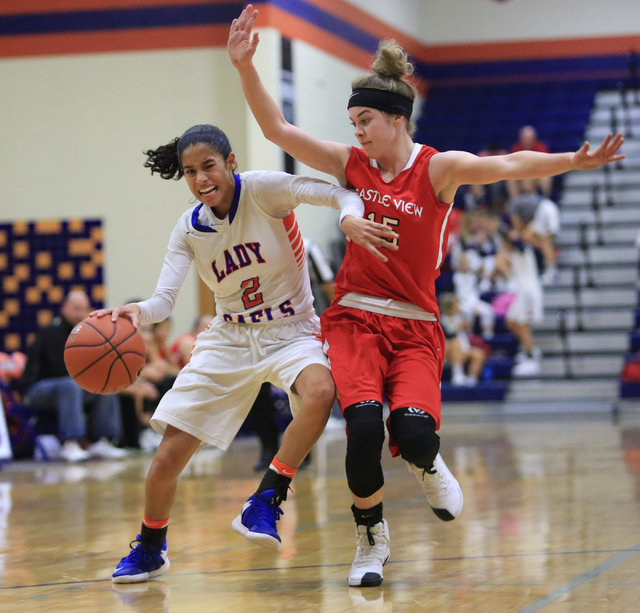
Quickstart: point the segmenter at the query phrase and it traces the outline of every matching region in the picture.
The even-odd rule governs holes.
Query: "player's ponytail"
[[[417,93],[416,89],[406,78],[413,73],[414,67],[404,49],[395,41],[391,39],[379,42],[377,53],[371,68],[372,72],[356,77],[352,82],[352,89],[363,88],[379,89],[401,95],[412,101],[416,98]]]
[[[174,139],[166,145],[162,145],[155,149],[150,149],[144,152],[147,157],[144,166],[151,169],[151,174],[158,173],[165,179],[179,179],[184,175],[181,162],[183,151],[191,145],[204,144],[222,156],[225,162],[232,151],[230,143],[225,133],[214,125],[203,124],[193,126],[184,132],[182,136]]]
[[[178,144],[179,138],[175,137],[169,144],[162,145],[155,149],[150,149],[144,152],[147,158],[144,164],[144,168],[150,168],[152,174],[159,173],[162,178],[167,179],[179,179],[184,175],[178,157]]]

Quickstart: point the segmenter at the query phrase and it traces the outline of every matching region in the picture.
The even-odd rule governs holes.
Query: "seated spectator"
[[[523,233],[523,240],[532,245],[540,252],[544,266],[541,281],[546,286],[557,284],[559,276],[556,263],[557,257],[554,240],[560,229],[560,215],[558,207],[551,199],[543,197],[533,191],[532,183],[523,181],[522,194],[514,199],[510,206],[512,219],[516,226],[517,230]]]
[[[181,335],[175,340],[171,346],[170,351],[173,358],[179,367],[182,368],[188,363],[197,335],[206,329],[214,316],[210,314],[204,314],[197,317],[190,331]]]
[[[33,409],[53,408],[57,409],[58,435],[62,444],[61,458],[69,462],[76,462],[95,457],[107,459],[118,459],[126,456],[127,452],[114,446],[113,441],[118,442],[122,434],[121,409],[118,395],[97,395],[88,392],[79,387],[67,372],[64,361],[64,347],[68,336],[74,326],[87,317],[90,311],[90,303],[86,292],[75,290],[67,295],[62,306],[60,316],[55,318],[51,324],[39,330],[33,343],[28,350],[27,359],[20,387],[26,391],[24,400]],[[84,410],[86,404],[91,410],[91,432],[87,433],[87,422]],[[89,447],[88,434],[93,442]]]
[[[465,318],[460,315],[460,300],[453,293],[443,293],[439,299],[441,315],[441,323],[445,338],[445,361],[451,365],[452,373],[451,384],[458,386],[475,386],[482,372],[486,356],[486,350],[482,347],[473,344],[469,331],[469,326]]]
[[[458,264],[462,254],[466,254],[469,259],[470,268],[476,272],[478,277],[478,289],[481,294],[492,291],[494,273],[495,257],[498,251],[498,223],[496,217],[488,215],[481,211],[474,211],[464,214],[460,224],[460,230],[458,235],[451,244],[452,260],[454,269],[458,268]]]
[[[453,275],[453,283],[456,296],[460,304],[460,312],[472,330],[476,319],[479,318],[483,337],[488,340],[494,336],[495,317],[493,309],[489,303],[480,298],[478,274],[471,267],[471,261],[468,253],[462,253],[458,261],[456,269]]]
[[[503,245],[496,259],[496,268],[506,279],[507,290],[514,293],[514,297],[506,312],[505,321],[508,328],[519,340],[521,351],[516,357],[516,365],[512,372],[513,376],[531,376],[540,373],[541,352],[533,342],[532,325],[541,321],[543,317],[543,293],[533,248],[524,238],[527,234],[527,226],[518,222],[517,214],[511,216],[513,224],[506,234]],[[514,204],[514,211],[520,211],[518,200]]]
[[[518,141],[513,144],[510,152],[531,151],[549,153],[549,147],[538,139],[537,133],[534,127],[530,125],[525,125],[520,129]],[[553,178],[549,176],[541,179],[537,179],[535,183],[536,189],[544,196],[548,197],[551,195],[553,186]],[[514,181],[509,181],[508,186],[511,197],[515,197],[519,193],[518,188],[518,183]]]

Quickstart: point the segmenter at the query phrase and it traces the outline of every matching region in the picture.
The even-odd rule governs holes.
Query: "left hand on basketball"
[[[581,170],[589,170],[597,168],[611,162],[621,160],[625,158],[624,154],[616,154],[624,142],[624,139],[621,133],[616,134],[615,138],[610,132],[595,151],[590,152],[590,142],[585,142],[580,149],[573,154],[573,168]]]
[[[391,250],[397,250],[399,246],[391,241],[400,237],[390,226],[374,222],[364,218],[359,218],[352,215],[346,215],[342,221],[340,227],[347,237],[347,239],[363,247],[378,259],[384,262],[388,262],[388,258],[377,248],[380,247]]]
[[[120,317],[124,317],[129,319],[135,329],[139,329],[139,318],[141,311],[140,307],[136,303],[131,303],[126,305],[117,307],[100,309],[93,311],[88,315],[91,317],[96,317],[100,318],[111,313],[111,320],[115,322]]]

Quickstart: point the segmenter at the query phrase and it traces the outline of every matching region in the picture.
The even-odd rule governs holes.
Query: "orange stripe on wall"
[[[393,37],[408,51],[415,60],[433,64],[500,61],[627,54],[630,49],[640,47],[640,36],[623,36],[442,45],[425,45],[360,9],[342,0],[307,0],[312,4],[359,27],[380,39]],[[150,28],[137,30],[121,30],[0,37],[0,57],[21,57],[62,54],[222,46],[226,45],[228,24],[211,26],[191,26]],[[260,10],[257,26],[274,28],[286,37],[303,41],[335,57],[369,71],[373,57],[355,45],[273,5],[256,2],[255,6]],[[0,14],[124,8],[221,3],[229,0],[0,0]],[[426,86],[425,81],[415,81],[417,88],[424,93]]]
[[[287,38],[302,40],[334,56],[361,67],[369,67],[373,58],[370,54],[334,35],[329,33],[322,29],[280,9],[271,5],[262,5],[260,11],[261,17],[257,23],[256,27],[270,27],[279,31]]]
[[[117,52],[183,48],[218,47],[226,46],[228,35],[228,25],[217,26],[186,26],[177,28],[167,27],[149,29],[75,33],[5,37],[0,37],[0,57],[19,57],[66,54]]]
[[[372,55],[334,35],[278,8],[270,5],[262,5],[260,10],[261,16],[256,24],[259,27],[271,27],[277,30],[285,37],[304,41],[310,45],[320,49],[332,56],[357,66],[367,71],[369,70],[374,59]],[[416,78],[412,78],[412,82],[423,95],[427,91],[426,81]]]
[[[307,2],[347,22],[356,26],[381,40],[393,38],[411,55],[417,59],[425,60],[429,47],[423,43],[383,21],[355,6],[341,0],[333,0],[328,7],[326,0],[307,0]]]
[[[0,15],[8,14],[48,13],[55,12],[117,9],[128,8],[155,7],[173,5],[209,4],[216,3],[227,3],[231,0],[0,0]]]
[[[512,42],[478,43],[459,45],[441,45],[428,47],[427,55],[422,59],[426,62],[441,63],[500,61],[553,58],[598,56],[626,54],[632,49],[640,47],[640,36],[618,36],[614,37],[603,37],[545,40],[536,40]]]

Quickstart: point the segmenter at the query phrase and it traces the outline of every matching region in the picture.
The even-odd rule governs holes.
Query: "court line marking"
[[[578,576],[534,602],[518,610],[518,613],[534,613],[540,610],[572,592],[577,588],[607,571],[638,554],[640,551],[640,542],[629,550],[620,552],[615,556],[604,562],[596,566],[592,569]]]
[[[411,564],[421,562],[445,562],[486,559],[501,559],[531,557],[541,556],[586,555],[617,552],[617,555],[557,589],[535,603],[527,606],[531,607],[539,602],[546,601],[538,608],[527,608],[521,609],[516,613],[534,613],[577,587],[581,584],[614,566],[632,557],[640,552],[640,543],[629,549],[582,550],[574,551],[545,552],[483,555],[475,556],[460,556],[390,560],[387,565]],[[279,571],[292,571],[309,569],[351,567],[351,562],[343,563],[289,566],[285,569],[276,566],[238,569],[183,572],[185,573],[172,573],[171,577],[186,577],[196,575],[216,576],[221,575]],[[11,590],[72,585],[84,585],[104,583],[112,583],[111,578],[51,582],[26,585],[0,586],[0,592]],[[230,546],[173,560],[172,565],[178,562],[197,557],[229,551],[237,548],[237,546]],[[564,593],[568,586],[572,588]],[[517,585],[534,585],[520,583]],[[452,581],[451,585],[459,585]],[[444,583],[437,584],[442,587]]]

